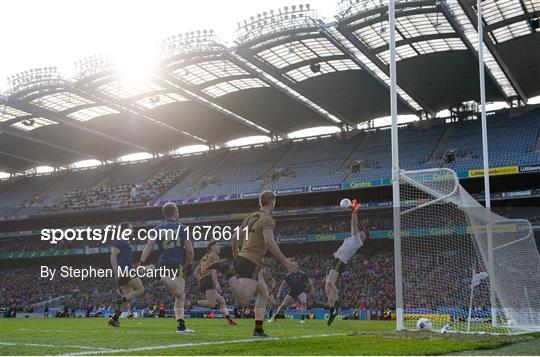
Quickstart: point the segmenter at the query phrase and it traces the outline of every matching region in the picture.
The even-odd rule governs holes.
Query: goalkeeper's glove
[[[361,206],[361,204],[355,199],[354,198],[351,202],[351,208],[353,212],[356,212],[360,210]]]

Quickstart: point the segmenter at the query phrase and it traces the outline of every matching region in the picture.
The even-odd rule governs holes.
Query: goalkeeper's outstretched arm
[[[365,230],[364,227],[359,227],[357,213],[358,215],[358,210],[354,210],[351,215],[351,235],[353,236],[357,234],[358,234],[361,240],[364,241],[367,239],[367,235]]]
[[[351,235],[353,236],[359,233],[360,231],[358,225],[358,221],[357,212],[355,211],[353,211],[351,215]]]

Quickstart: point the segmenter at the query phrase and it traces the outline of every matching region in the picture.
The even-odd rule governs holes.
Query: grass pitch
[[[273,338],[263,339],[251,337],[254,321],[245,319],[237,320],[239,326],[228,326],[225,320],[188,319],[186,324],[197,332],[193,334],[180,335],[175,332],[176,322],[172,319],[145,319],[121,320],[121,327],[116,329],[107,325],[105,319],[0,319],[0,355],[188,355],[420,355],[433,355],[459,353],[474,354],[519,354],[540,355],[540,334],[515,336],[469,335],[444,335],[428,332],[394,332],[394,322],[380,321],[335,321],[331,327],[326,326],[325,321],[309,321],[301,326],[297,320],[279,320],[271,324],[265,323],[265,330]]]

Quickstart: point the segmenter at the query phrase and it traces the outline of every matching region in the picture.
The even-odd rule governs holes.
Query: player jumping
[[[362,247],[364,242],[367,238],[366,232],[358,228],[358,222],[357,213],[360,208],[360,203],[353,199],[351,207],[352,211],[351,218],[351,236],[345,239],[343,243],[337,251],[333,254],[335,259],[326,277],[325,288],[326,293],[330,310],[329,318],[327,323],[330,327],[336,316],[338,316],[341,308],[338,296],[338,290],[336,285],[338,277],[344,270],[346,265],[353,255]]]
[[[234,259],[234,266],[226,260],[222,260],[209,266],[209,269],[216,269],[224,274],[236,299],[244,306],[249,305],[253,296],[257,293],[257,299],[255,305],[255,328],[252,336],[263,337],[269,337],[263,331],[263,324],[267,303],[270,297],[267,285],[261,272],[266,251],[269,250],[280,263],[290,272],[298,272],[298,264],[286,258],[282,253],[274,239],[275,220],[270,216],[276,204],[276,198],[274,193],[270,191],[265,191],[260,194],[259,199],[260,210],[251,214],[243,221],[239,234],[235,233],[231,240]],[[245,234],[245,227],[248,227],[248,235]],[[239,251],[238,244],[239,240],[242,244]]]
[[[207,248],[208,253],[202,258],[194,273],[195,278],[198,279],[200,291],[204,293],[206,298],[203,300],[198,300],[197,304],[201,306],[213,308],[219,303],[220,309],[230,325],[236,325],[236,323],[229,314],[226,302],[221,294],[221,289],[217,277],[217,273],[215,269],[209,269],[208,266],[220,260],[219,254],[220,252],[220,248],[217,241],[215,240],[208,243]]]
[[[290,288],[289,292],[286,296],[276,312],[268,321],[269,323],[274,322],[277,315],[278,315],[296,299],[301,304],[301,310],[302,314],[300,323],[305,323],[305,318],[307,315],[307,299],[306,286],[312,294],[315,294],[315,288],[305,272],[299,270],[299,272],[287,274],[280,287],[277,296],[279,297],[286,284]]]
[[[133,299],[143,295],[145,290],[140,278],[119,277],[118,270],[133,269],[133,248],[129,240],[119,239],[114,239],[112,243],[110,259],[113,272],[118,288],[118,292],[121,296],[116,303],[116,308],[112,317],[108,320],[108,324],[114,327],[119,327],[120,323],[119,318],[122,312]],[[120,224],[120,229],[122,232],[128,230],[133,233],[131,222],[124,222]]]
[[[173,203],[166,203],[162,208],[162,212],[165,218],[163,222],[154,228],[158,233],[157,241],[160,254],[157,266],[166,269],[170,272],[175,271],[178,273],[175,278],[165,275],[161,276],[161,280],[167,292],[175,298],[174,309],[175,316],[178,323],[177,329],[177,333],[188,333],[195,332],[185,326],[184,315],[184,308],[186,295],[185,286],[185,270],[192,263],[194,255],[193,247],[191,241],[187,239],[187,227],[179,222],[179,212],[177,206]],[[156,239],[149,239],[142,253],[139,264],[143,266],[151,253],[156,242]]]

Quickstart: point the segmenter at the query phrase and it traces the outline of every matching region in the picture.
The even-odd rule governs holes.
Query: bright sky
[[[84,1],[64,0],[18,0],[16,1],[2,1],[2,19],[0,23],[0,33],[4,34],[2,38],[2,54],[0,58],[0,89],[6,89],[6,77],[27,69],[46,66],[57,66],[63,74],[71,75],[74,69],[74,62],[88,56],[105,52],[112,52],[113,56],[127,59],[152,48],[154,44],[166,37],[194,30],[213,29],[223,42],[231,44],[234,39],[237,23],[264,11],[302,3],[291,0],[252,1],[248,0],[101,0]],[[332,21],[339,0],[312,0],[307,2],[318,12],[320,18]]]

